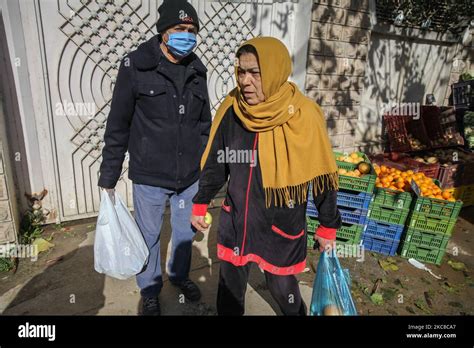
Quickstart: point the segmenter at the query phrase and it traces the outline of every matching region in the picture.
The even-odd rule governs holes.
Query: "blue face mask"
[[[196,46],[197,42],[195,34],[187,32],[178,32],[169,34],[169,38],[166,44],[169,49],[174,56],[178,58],[183,58],[189,55],[193,50]]]

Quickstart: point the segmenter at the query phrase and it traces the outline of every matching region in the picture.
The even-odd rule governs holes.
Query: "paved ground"
[[[41,255],[37,262],[25,260],[20,263],[16,273],[0,274],[0,312],[7,315],[77,314],[94,315],[136,315],[139,307],[140,296],[134,279],[120,281],[95,273],[93,265],[93,246],[95,223],[93,219],[57,226],[49,226],[43,234],[47,237],[53,235],[52,242],[56,246]],[[341,259],[341,263],[350,269],[353,295],[360,315],[373,315],[474,314],[474,283],[472,278],[474,245],[474,206],[463,210],[448,248],[448,253],[441,266],[427,265],[437,274],[443,276],[443,280],[437,280],[426,272],[414,268],[405,259],[398,257],[389,260],[395,263],[397,270],[383,270],[379,262],[388,259],[384,256],[369,252],[364,253],[364,262],[358,262],[354,257]],[[193,247],[193,257],[191,278],[201,286],[203,299],[197,304],[181,303],[178,290],[171,286],[166,277],[161,299],[163,315],[215,315],[215,303],[219,262],[216,256],[216,232],[215,223],[208,236],[197,235]],[[257,267],[253,267],[247,293],[246,315],[270,315],[281,314],[266,288],[263,275]],[[301,290],[306,303],[310,303],[317,253],[310,250],[308,260],[308,270],[299,276]],[[163,230],[162,253],[166,254],[169,245],[170,235],[169,215],[166,216]],[[449,260],[465,263],[466,270],[455,270],[448,264]],[[374,292],[382,295],[382,302],[374,303],[369,296]],[[217,222],[220,209],[215,207],[211,212]]]

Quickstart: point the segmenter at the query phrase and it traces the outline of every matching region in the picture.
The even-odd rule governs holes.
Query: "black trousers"
[[[220,270],[217,300],[217,307],[218,315],[235,315],[233,316],[243,315],[245,311],[245,295],[251,264],[251,262],[245,266],[238,267],[226,261],[221,261],[220,266]],[[293,275],[283,276],[275,275],[265,271],[266,284],[269,289],[272,296],[278,304],[281,310],[284,315],[306,315],[306,306],[302,300],[300,291],[296,277]]]

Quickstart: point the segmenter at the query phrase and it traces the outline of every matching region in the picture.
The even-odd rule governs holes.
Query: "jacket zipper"
[[[252,156],[252,162],[250,166],[248,183],[246,195],[245,211],[244,218],[244,233],[242,245],[241,252],[240,256],[243,257],[247,231],[247,226],[248,208],[249,196],[250,192],[250,188],[252,177],[253,169],[255,166],[253,162],[254,162],[254,156],[258,138],[259,133],[256,133],[253,147]]]

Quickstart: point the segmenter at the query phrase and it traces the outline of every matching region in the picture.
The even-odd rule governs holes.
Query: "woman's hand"
[[[319,251],[322,252],[324,251],[329,252],[333,249],[335,249],[336,244],[336,240],[334,239],[326,239],[315,234],[314,239],[316,241],[319,243]]]
[[[208,229],[210,225],[206,223],[205,224],[204,218],[205,220],[205,216],[201,216],[191,215],[191,219],[190,220],[192,225],[197,230],[201,232],[206,232]]]

